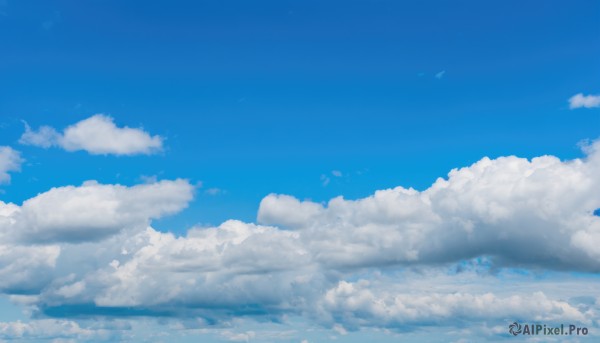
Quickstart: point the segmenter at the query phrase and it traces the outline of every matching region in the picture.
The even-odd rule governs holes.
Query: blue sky
[[[138,194],[135,185],[154,185],[162,193],[179,186],[173,198],[155,199],[161,207],[138,218],[127,210],[110,224],[125,222],[117,228],[65,222],[31,224],[33,219],[17,219],[46,240],[42,247],[61,246],[56,271],[48,271],[48,285],[38,279],[40,299],[32,305],[23,306],[6,285],[6,308],[36,306],[41,314],[15,318],[45,319],[44,307],[57,302],[52,289],[58,283],[97,280],[96,272],[61,264],[64,255],[86,257],[77,244],[103,244],[144,234],[129,227],[149,224],[159,233],[186,236],[193,227],[217,227],[229,219],[275,226],[283,232],[313,232],[306,237],[322,237],[316,227],[336,227],[324,217],[337,215],[348,229],[375,225],[374,234],[395,235],[387,226],[417,225],[409,219],[391,216],[384,226],[370,211],[358,220],[347,213],[375,206],[386,214],[407,205],[400,194],[356,205],[350,201],[333,206],[329,199],[376,199],[375,192],[400,186],[425,192],[417,197],[435,197],[437,190],[426,191],[439,177],[446,178],[451,169],[471,166],[486,156],[510,177],[470,170],[484,182],[430,206],[432,215],[418,222],[424,225],[437,218],[459,221],[474,231],[499,230],[510,223],[516,229],[545,224],[563,234],[561,209],[588,213],[576,225],[591,225],[588,231],[568,237],[575,248],[551,258],[543,252],[558,248],[554,243],[540,246],[539,254],[493,248],[494,240],[472,237],[475,246],[465,255],[439,247],[451,245],[458,231],[432,247],[418,246],[419,268],[447,268],[483,256],[491,256],[497,268],[547,271],[556,282],[572,271],[594,277],[600,269],[596,251],[580,242],[595,239],[597,221],[590,213],[600,205],[596,194],[594,147],[582,153],[581,144],[591,146],[600,133],[600,86],[600,3],[593,1],[547,1],[543,3],[506,1],[34,1],[0,0],[0,145],[18,152],[17,168],[0,159],[0,204],[14,203],[27,213],[25,202],[56,187],[79,187],[88,179],[118,190],[117,184],[128,188],[122,194]],[[428,323],[393,321],[379,325],[358,325],[341,306],[330,319],[322,313],[284,313],[298,323],[285,325],[318,331],[317,336],[283,338],[292,341],[327,341],[328,337],[346,331],[345,341],[358,340],[374,332],[393,341],[404,331],[410,341],[429,341],[447,331],[482,326],[468,315],[460,324],[443,322],[437,331]],[[115,132],[124,127],[136,129],[142,144],[152,137],[160,137],[160,147],[151,151],[102,150],[70,138],[63,129],[87,122],[93,130],[112,121]],[[331,270],[354,264],[337,282],[364,278],[373,284],[365,288],[384,297],[396,293],[376,273],[410,267],[398,254],[392,260],[364,252],[366,261],[324,262],[315,256],[324,279],[331,281]],[[529,210],[540,215],[534,219],[495,206],[504,202],[492,190],[523,183],[513,180],[513,169],[557,168],[522,191],[541,202]],[[239,330],[272,330],[268,319],[233,314],[222,321],[244,320]],[[23,138],[26,122],[34,133],[42,126],[51,126],[59,138],[45,141],[50,147]],[[514,155],[527,159],[551,154],[564,162],[512,162],[501,157]],[[459,214],[439,210],[451,202],[474,208],[477,213]],[[353,239],[337,243],[352,249],[361,235],[340,231]],[[108,289],[77,301],[100,303]],[[183,336],[202,335],[224,340],[233,336],[190,331]],[[566,161],[581,158],[588,170],[584,173]],[[15,242],[32,249],[41,243],[20,237]],[[261,341],[276,340],[258,334],[234,338]],[[584,288],[590,283],[567,275],[566,280]],[[550,297],[560,283],[538,289]],[[309,304],[319,297],[293,292]],[[221,318],[221,314],[194,313],[190,316]],[[254,305],[271,309],[258,294]],[[489,211],[477,212],[479,203],[491,204]],[[332,292],[336,285],[312,280]],[[557,191],[576,194],[559,201]],[[575,105],[574,95],[582,94],[584,105]],[[340,258],[336,247],[331,247],[331,259]],[[540,180],[559,187],[551,192]],[[2,170],[8,170],[10,181],[2,180]],[[187,185],[166,183],[184,178]],[[84,243],[64,243],[81,236]],[[529,286],[529,275],[518,281]],[[85,236],[99,227],[106,231]],[[513,233],[509,228],[496,240]],[[505,324],[497,318],[489,326]],[[140,308],[153,308],[141,300]],[[463,275],[449,282],[461,283]],[[569,298],[556,290],[559,299]],[[510,201],[521,202],[522,194]],[[485,285],[472,294],[486,291]],[[104,192],[100,186],[90,192]]]

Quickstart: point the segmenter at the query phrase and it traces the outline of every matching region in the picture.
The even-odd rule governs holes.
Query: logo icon
[[[515,322],[513,322],[513,323],[509,325],[509,331],[512,335],[516,336],[522,332],[522,327],[519,323]]]

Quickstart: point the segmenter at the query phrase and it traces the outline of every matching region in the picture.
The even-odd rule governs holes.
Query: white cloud
[[[260,204],[258,222],[270,225],[281,225],[298,231],[308,247],[322,263],[338,268],[400,264],[415,264],[449,262],[485,255],[492,256],[496,263],[510,265],[532,265],[547,268],[600,271],[600,218],[591,213],[600,206],[600,143],[594,143],[587,158],[563,162],[553,156],[543,156],[529,160],[512,156],[495,159],[484,158],[471,166],[451,171],[447,180],[440,178],[429,188],[421,192],[400,187],[379,191],[365,199],[349,200],[339,197],[330,200],[327,206],[282,195],[268,195]]]
[[[435,78],[439,79],[443,78],[446,72],[444,69],[443,71],[441,71],[435,74]]]
[[[569,98],[569,105],[570,109],[585,108],[593,108],[600,107],[600,95],[584,95],[581,93],[579,93]]]
[[[291,308],[303,292],[309,292],[310,282],[320,277],[311,261],[311,256],[303,249],[296,233],[234,221],[229,221],[216,228],[191,230],[186,237],[177,238],[171,234],[160,233],[150,228],[127,241],[131,255],[119,257],[120,262],[108,266],[89,276],[85,283],[102,290],[94,294],[94,301],[97,305],[123,307],[133,306],[170,307],[172,303],[183,303],[192,308],[214,308],[216,315],[221,308],[242,313],[250,306],[259,306],[252,310],[260,313],[270,308],[274,314],[285,308]]]
[[[258,216],[258,221],[262,223],[281,225],[287,227],[295,227],[302,226],[313,218],[321,214],[324,210],[322,205],[308,201],[300,201],[292,196],[271,194],[262,199],[259,207]]]
[[[112,118],[101,114],[97,114],[64,129],[62,134],[57,132],[53,127],[43,126],[34,132],[25,122],[25,132],[18,141],[22,144],[37,146],[45,148],[57,146],[69,151],[83,150],[95,155],[102,154],[126,155],[151,154],[162,150],[163,139],[159,136],[152,136],[141,129],[125,127],[120,128],[115,125]]]
[[[54,188],[24,202],[22,206],[0,203],[0,233],[5,236],[14,238],[19,241],[50,242],[68,241],[73,242],[101,239],[129,227],[146,228],[149,220],[175,213],[186,207],[193,196],[193,187],[185,180],[172,181],[164,180],[159,182],[128,187],[117,185],[103,185],[93,181],[89,181],[78,187],[70,186]]]
[[[357,328],[363,326],[388,327],[400,327],[418,324],[430,324],[443,325],[454,324],[458,321],[478,321],[482,319],[501,322],[512,319],[527,319],[538,322],[553,322],[560,321],[586,323],[591,323],[590,316],[593,312],[583,310],[565,301],[551,299],[542,292],[501,297],[489,292],[478,294],[472,294],[459,291],[448,293],[425,292],[418,290],[404,291],[401,286],[387,285],[383,288],[366,280],[355,282],[342,281],[333,288],[327,291],[319,303],[320,311],[328,316],[330,321],[335,323],[334,317],[344,318],[343,323],[349,328]],[[335,331],[343,331],[343,327]]]
[[[19,141],[20,144],[37,146],[44,148],[48,148],[52,146],[57,146],[62,138],[61,134],[57,132],[54,128],[47,126],[42,126],[36,131],[31,130],[31,128],[28,123],[24,122],[25,127],[25,131],[20,138]]]
[[[21,157],[19,152],[9,147],[5,146],[0,146],[0,184],[9,183],[11,179],[9,172],[14,171],[19,171],[23,160]]]
[[[54,245],[46,246],[29,246],[10,244],[0,244],[0,291],[11,293],[12,292],[38,292],[45,285],[53,279],[52,271],[56,265],[56,262],[61,250],[59,246]]]
[[[23,340],[56,339],[52,342],[70,342],[72,338],[81,341],[88,341],[92,340],[97,341],[107,341],[116,339],[114,332],[101,328],[94,328],[82,327],[79,323],[69,320],[44,319],[27,322],[16,321],[12,322],[0,322],[0,337],[9,340]]]
[[[271,194],[262,199],[258,213],[259,225],[230,220],[216,227],[191,229],[183,237],[149,228],[150,219],[180,211],[190,201],[194,188],[185,180],[155,182],[129,187],[88,182],[83,185],[54,188],[24,202],[22,206],[0,202],[0,290],[17,295],[38,316],[60,313],[111,316],[141,315],[201,319],[203,323],[217,323],[224,327],[240,317],[282,322],[294,315],[340,333],[367,327],[406,330],[437,324],[456,328],[519,319],[594,323],[598,321],[600,294],[593,278],[574,280],[569,271],[600,271],[600,218],[591,213],[600,206],[600,142],[586,148],[587,157],[566,162],[548,155],[529,160],[511,156],[494,159],[484,158],[469,167],[451,170],[447,179],[438,179],[424,192],[400,187],[375,192],[372,196],[352,201],[338,196],[325,204],[299,200],[292,196]],[[540,280],[530,275],[506,273],[506,266],[546,272],[555,278]],[[260,339],[259,330],[225,332],[223,338],[242,340]]]
[[[221,335],[225,339],[229,341],[236,342],[248,342],[254,338],[256,337],[256,333],[253,331],[242,332],[240,333],[229,331],[223,331]]]

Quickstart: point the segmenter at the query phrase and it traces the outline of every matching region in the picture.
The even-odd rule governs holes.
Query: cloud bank
[[[325,204],[301,200],[289,195],[270,194],[259,203],[258,224],[229,220],[216,227],[193,227],[183,236],[154,229],[150,220],[181,211],[193,198],[193,188],[186,180],[156,181],[130,187],[87,182],[82,185],[53,188],[18,205],[0,202],[0,289],[15,302],[27,307],[34,317],[54,320],[24,325],[12,323],[0,325],[0,331],[19,331],[33,336],[49,323],[59,326],[80,318],[123,318],[156,317],[185,321],[196,318],[195,328],[223,327],[240,318],[262,322],[283,322],[294,316],[340,333],[371,328],[401,332],[421,330],[432,325],[459,329],[465,325],[487,327],[487,322],[502,323],[509,320],[570,321],[597,327],[600,307],[600,294],[593,278],[577,281],[559,276],[577,271],[593,275],[600,270],[600,217],[593,214],[600,206],[600,142],[587,146],[583,158],[566,161],[547,155],[529,160],[512,156],[481,160],[467,167],[452,170],[423,191],[400,187],[378,191],[368,197],[351,201],[338,196]],[[97,334],[72,325],[74,338]],[[549,273],[558,277],[536,282],[532,273]],[[489,329],[483,329],[491,340],[502,333]],[[243,337],[234,332],[227,337]]]
[[[163,147],[163,140],[159,135],[152,136],[141,129],[125,127],[121,128],[115,125],[113,118],[101,114],[97,114],[64,129],[62,133],[57,132],[53,127],[43,126],[36,130],[32,130],[25,122],[25,131],[19,140],[21,144],[48,148],[54,146],[60,147],[68,151],[77,151],[82,150],[94,155],[105,155],[109,154],[122,155],[152,154],[161,151]]]
[[[326,206],[308,201],[301,201],[289,196],[272,194],[263,199],[258,214],[258,221],[264,224],[281,226],[298,232],[312,251],[318,252],[317,258],[323,263],[336,268],[350,268],[396,264],[425,264],[453,262],[484,255],[491,256],[501,265],[521,266],[525,265],[539,268],[600,271],[600,218],[591,215],[600,205],[600,143],[589,146],[590,154],[586,159],[563,162],[553,156],[543,156],[529,160],[512,156],[492,160],[485,158],[469,167],[452,170],[446,179],[440,178],[429,188],[421,192],[401,187],[378,191],[372,196],[357,200],[349,200],[339,197],[330,200]]]

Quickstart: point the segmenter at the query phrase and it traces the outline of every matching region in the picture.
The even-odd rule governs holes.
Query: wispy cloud
[[[441,71],[435,74],[435,78],[440,79],[444,77],[446,73],[446,71],[444,70],[442,71]]]
[[[225,191],[221,189],[216,187],[212,187],[205,190],[205,192],[206,194],[214,196],[223,194],[227,193]]]
[[[19,152],[7,146],[0,146],[0,184],[10,182],[11,178],[9,172],[19,171],[23,160]]]
[[[320,177],[321,182],[322,186],[326,186],[330,183],[331,179],[327,175],[323,174]]]
[[[595,108],[600,107],[600,95],[584,95],[581,93],[579,93],[568,99],[570,109],[585,108]]]

